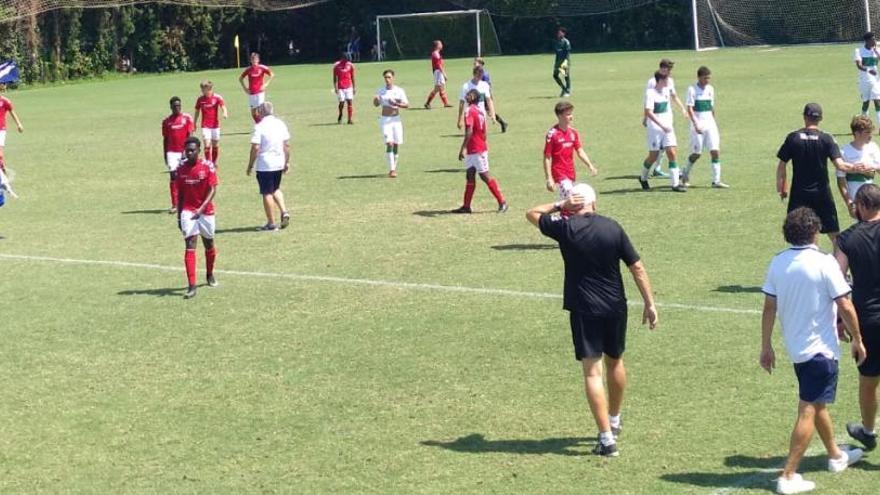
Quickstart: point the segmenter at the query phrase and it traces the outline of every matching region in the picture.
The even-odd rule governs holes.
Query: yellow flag
[[[239,37],[237,34],[234,39],[234,46],[235,48],[239,48]]]

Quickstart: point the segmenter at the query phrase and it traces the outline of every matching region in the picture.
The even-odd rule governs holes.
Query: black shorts
[[[283,172],[284,171],[277,171],[264,172],[256,171],[257,182],[258,180],[260,194],[265,195],[272,194],[280,188]]]
[[[862,334],[863,342],[867,355],[865,362],[858,368],[860,375],[868,377],[876,377],[880,376],[880,325],[876,326],[871,325],[860,328]]]
[[[577,312],[570,312],[570,320],[572,337],[576,359],[580,361],[586,358],[600,358],[603,354],[615,359],[619,359],[625,351],[625,344],[627,321],[626,310],[622,314],[609,317],[598,317]]]
[[[820,233],[833,233],[840,232],[835,203],[828,188],[824,191],[820,192],[798,192],[792,191],[789,201],[787,211],[790,212],[799,207],[808,207],[812,209],[820,219],[821,222]]]
[[[809,403],[831,404],[835,401],[838,378],[838,362],[820,354],[813,356],[809,361],[793,364],[798,381],[800,400]]]

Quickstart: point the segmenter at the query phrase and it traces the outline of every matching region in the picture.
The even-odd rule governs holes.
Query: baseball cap
[[[674,66],[675,62],[667,58],[664,58],[660,60],[659,65],[661,67],[666,67],[671,68]]]
[[[569,195],[577,195],[583,197],[585,204],[589,204],[595,202],[597,197],[594,189],[589,185],[585,183],[577,183],[569,190]]]
[[[823,115],[822,107],[817,103],[809,103],[805,105],[803,115],[812,119],[817,120],[821,120]]]

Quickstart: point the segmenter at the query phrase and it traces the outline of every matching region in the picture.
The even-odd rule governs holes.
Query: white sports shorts
[[[465,157],[465,165],[466,169],[475,168],[477,173],[485,173],[489,171],[488,152],[485,151],[480,153],[468,154]]]
[[[5,147],[6,136],[7,132],[6,130],[0,130],[0,147]]]
[[[859,83],[859,88],[861,99],[863,102],[875,100],[880,100],[880,82],[867,80],[861,80]]]
[[[352,87],[342,89],[337,89],[336,92],[339,103],[348,100],[348,101],[352,101],[354,96],[354,92]]]
[[[213,239],[215,234],[215,215],[202,215],[197,219],[193,219],[194,212],[186,210],[182,210],[180,215],[181,231],[184,237],[187,238],[199,235],[208,239]]]
[[[166,168],[171,172],[175,171],[178,167],[182,159],[183,154],[180,152],[165,152],[166,164]]]
[[[571,180],[567,179],[563,179],[557,183],[557,188],[558,200],[562,201],[566,199],[570,194],[570,192],[574,184]]]
[[[710,124],[701,125],[702,133],[697,133],[691,124],[690,129],[690,152],[694,154],[701,154],[703,150],[716,151],[720,151],[720,137],[717,125]]]
[[[647,139],[646,143],[648,151],[658,151],[665,148],[678,146],[674,129],[668,133],[659,128],[651,122],[649,122],[647,128]]]
[[[265,91],[255,94],[249,94],[249,105],[251,109],[257,108],[260,105],[265,102]]]
[[[203,126],[202,131],[203,140],[208,141],[219,141],[221,133],[219,128],[204,128]]]
[[[438,70],[434,70],[433,74],[434,82],[435,86],[443,86],[446,84],[446,80],[444,76],[442,71]]]
[[[395,144],[403,144],[403,129],[402,122],[399,115],[397,116],[384,116],[380,117],[380,126],[383,137],[386,143]]]

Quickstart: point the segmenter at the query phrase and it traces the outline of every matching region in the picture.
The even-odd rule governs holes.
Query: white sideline
[[[286,273],[229,270],[217,269],[214,273],[237,276],[287,279],[291,280],[325,282],[349,285],[362,285],[433,291],[470,293],[475,294],[506,296],[540,299],[562,299],[560,294],[502,289],[484,288],[368,279]],[[69,264],[96,265],[180,272],[183,267],[143,263],[108,260],[93,260],[7,254],[0,253],[0,259]],[[762,314],[757,310],[683,304],[675,303],[658,303],[659,307],[697,311],[755,315]],[[641,303],[630,302],[630,306],[641,306]]]

